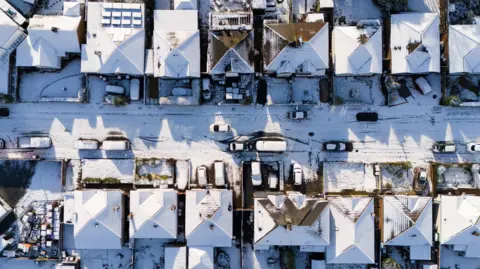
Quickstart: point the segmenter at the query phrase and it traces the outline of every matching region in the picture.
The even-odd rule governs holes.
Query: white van
[[[252,185],[254,186],[258,186],[262,185],[261,168],[260,163],[256,161],[252,161],[251,164],[251,175]]]
[[[120,86],[112,85],[106,85],[105,88],[106,93],[117,94],[124,94],[124,88]]]
[[[18,147],[21,148],[50,148],[52,144],[51,142],[51,138],[49,137],[18,137],[17,139]]]
[[[99,143],[97,140],[85,139],[82,139],[75,141],[74,146],[75,149],[82,150],[97,150],[99,147]]]
[[[270,189],[276,189],[277,187],[278,182],[278,178],[276,174],[272,173],[271,173],[268,178],[268,184]]]
[[[276,140],[277,141],[267,140],[259,140],[255,142],[255,148],[257,151],[264,152],[282,152],[286,151],[287,147],[287,145],[286,141],[282,141]]]
[[[130,82],[130,99],[134,101],[139,100],[140,98],[140,83],[139,79],[132,79]]]
[[[130,149],[130,142],[127,140],[109,140],[102,142],[102,144],[101,149],[106,150],[126,150]]]
[[[226,185],[225,182],[224,163],[221,161],[217,161],[214,163],[215,175],[215,184],[217,187]]]

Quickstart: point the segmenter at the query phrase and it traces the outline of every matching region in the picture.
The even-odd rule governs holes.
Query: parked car
[[[250,146],[250,150],[256,150],[262,152],[282,152],[286,151],[287,147],[287,145],[286,141],[280,140],[257,140],[255,143]]]
[[[132,79],[130,82],[130,99],[135,101],[140,99],[140,83],[139,79]]]
[[[245,147],[243,142],[239,142],[233,141],[235,142],[230,142],[229,146],[229,150],[232,151],[243,151]]]
[[[99,143],[97,140],[89,139],[80,139],[74,142],[74,148],[80,150],[97,150],[99,147]]]
[[[126,150],[130,149],[130,143],[127,139],[124,139],[120,140],[107,140],[102,142],[101,149],[106,151],[113,150]]]
[[[114,94],[118,94],[123,95],[125,91],[123,87],[122,86],[112,85],[106,85],[105,88],[105,92],[107,93]]]
[[[268,184],[270,189],[276,189],[278,184],[278,178],[276,174],[274,173],[270,173],[268,179]]]
[[[202,93],[203,97],[205,100],[209,100],[211,97],[210,83],[210,79],[208,78],[203,78],[202,81]]]
[[[255,161],[252,161],[251,164],[251,173],[252,185],[254,186],[258,186],[262,185],[261,168],[260,163]]]
[[[423,170],[421,171],[420,172],[417,181],[417,189],[423,190],[426,187],[427,183],[427,172]]]
[[[378,121],[378,113],[374,112],[360,112],[356,114],[356,120],[359,121],[375,122]]]
[[[4,149],[5,147],[5,141],[2,139],[0,139],[0,149]]]
[[[456,147],[454,143],[453,142],[443,141],[437,141],[439,142],[435,142],[432,147],[432,151],[436,153],[452,153],[456,152]]]
[[[221,161],[216,161],[214,164],[215,180],[215,184],[217,187],[226,186],[225,180],[224,163]]]
[[[229,124],[214,124],[210,125],[210,131],[213,132],[230,132],[231,130],[231,128]]]
[[[297,163],[294,163],[293,166],[293,173],[294,185],[302,185],[303,178],[303,174],[301,165]]]
[[[414,80],[414,83],[416,87],[423,95],[427,94],[432,91],[432,89],[430,85],[426,79],[422,77],[418,77],[418,78]]]
[[[287,113],[287,116],[289,119],[296,120],[306,119],[307,117],[307,112],[305,111],[292,111]]]
[[[470,152],[480,152],[480,144],[472,143],[468,143],[467,146],[467,151]]]
[[[0,107],[0,117],[8,117],[10,113],[9,110],[9,108],[4,107]]]
[[[17,143],[19,148],[50,148],[52,144],[51,142],[51,138],[49,137],[18,137],[17,139]]]
[[[199,166],[197,169],[197,175],[198,185],[201,187],[203,187],[207,184],[208,180],[207,171],[207,167],[203,166]]]
[[[353,144],[350,142],[334,141],[331,141],[323,143],[323,150],[326,151],[338,152],[345,151],[349,151],[349,152],[353,150]]]

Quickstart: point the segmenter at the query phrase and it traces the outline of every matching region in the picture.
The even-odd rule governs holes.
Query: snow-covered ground
[[[343,20],[346,24],[355,23],[363,19],[382,19],[383,16],[381,11],[378,6],[374,4],[374,0],[334,0],[334,7],[335,25],[338,25]]]
[[[374,75],[376,76],[354,77],[347,77],[335,76],[334,78],[335,98],[341,97],[342,103],[346,103],[350,102],[355,103],[361,103],[371,105],[377,105],[377,106],[385,104],[385,97],[382,92],[381,89],[380,75]]]
[[[90,178],[100,178],[98,179],[113,178],[118,179],[121,183],[132,184],[134,179],[134,161],[129,159],[123,160],[113,159],[115,160],[106,160],[108,159],[98,160],[84,159],[81,166],[82,176],[82,180]]]
[[[324,192],[340,192],[346,189],[351,190],[372,192],[377,189],[377,182],[373,173],[373,169],[372,165],[367,165],[360,163],[332,162],[325,162],[323,170],[324,174]]]
[[[466,258],[458,255],[453,251],[441,245],[440,250],[440,262],[441,268],[452,268],[471,269],[475,269],[480,268],[480,259],[478,258]]]

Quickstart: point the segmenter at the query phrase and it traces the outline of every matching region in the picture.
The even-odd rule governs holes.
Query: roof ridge
[[[118,45],[111,39],[109,34],[105,31],[104,31],[102,27],[100,27],[96,29],[101,29],[108,37],[108,38],[116,48],[114,51],[117,51],[126,59],[141,73],[143,73],[144,70],[140,70],[133,62],[130,58],[126,56],[120,48],[120,45],[124,44],[125,42],[130,40],[130,39],[144,31],[144,29],[142,29],[136,33],[132,36],[131,36],[127,39],[123,41]],[[110,56],[114,53],[110,53],[109,57],[108,58],[110,58]]]

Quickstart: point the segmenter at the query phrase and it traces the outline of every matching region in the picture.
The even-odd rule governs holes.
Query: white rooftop
[[[119,74],[144,75],[145,48],[144,9],[144,4],[120,3],[112,3],[88,2],[87,26],[87,44],[82,46],[82,56],[81,71],[87,73],[110,74]]]
[[[212,189],[210,190],[190,190],[186,192],[185,235],[188,246],[202,246],[225,247],[230,247],[232,242],[233,230],[233,217],[232,212],[233,210],[232,191],[224,189]]]
[[[382,35],[383,27],[365,27],[361,29],[354,26],[338,26],[334,28],[333,36],[335,75],[359,75],[382,74]],[[361,36],[367,40],[363,44],[359,41]]]
[[[165,264],[164,269],[186,269],[187,265],[187,249],[185,246],[181,247],[171,247],[167,246],[166,248],[165,246]]]
[[[175,190],[171,189],[139,189],[130,192],[130,212],[132,216],[129,221],[129,230],[130,238],[148,238],[171,239],[176,239],[177,235],[177,194]]]
[[[5,13],[0,11],[0,94],[7,94],[9,91],[9,84],[10,76],[9,69],[10,59],[10,55],[19,45],[27,36],[23,29],[16,23]]]
[[[448,44],[449,62],[449,69],[450,73],[465,73],[480,74],[480,25],[476,24],[477,25],[453,25],[449,26],[449,40]]]
[[[214,251],[213,247],[189,247],[188,250],[188,268],[191,269],[213,269],[214,267]]]
[[[330,244],[327,248],[326,258],[327,264],[368,264],[375,263],[375,238],[374,234],[375,230],[374,221],[374,199],[369,197],[362,198],[338,197],[329,199],[330,203],[330,208],[332,215],[332,219],[330,223]]]
[[[75,207],[74,234],[75,248],[80,249],[120,249],[122,246],[123,230],[123,215],[122,192],[119,190],[74,190]]]
[[[467,195],[457,196],[453,196],[441,195],[440,214],[441,221],[440,224],[440,244],[449,245],[453,245],[453,250],[465,252],[465,258],[480,258],[480,251],[478,251],[480,247],[480,197]]]
[[[195,0],[174,0],[174,9],[177,10],[197,10],[197,1]]]
[[[67,53],[80,53],[80,43],[78,39],[81,17],[59,16],[51,16],[35,15],[30,20],[28,28],[28,37],[21,43],[17,49],[16,66],[21,67],[29,67],[48,68],[61,69],[61,58],[67,56]],[[63,42],[58,42],[60,40]]]
[[[439,16],[435,13],[402,13],[391,16],[391,38],[390,42],[391,58],[391,70],[393,74],[404,73],[409,73],[416,74],[421,73],[440,72],[440,45],[439,22]]]
[[[325,246],[329,244],[329,240],[330,212],[328,202],[324,200],[309,198],[299,193],[289,193],[288,196],[284,195],[269,195],[268,198],[256,198],[254,205],[254,240],[255,248],[259,248],[273,246]]]
[[[154,53],[154,62],[153,64],[155,77],[169,77],[173,78],[200,77],[200,36],[198,28],[198,12],[195,10],[156,10],[154,13],[154,43],[153,47]]]

